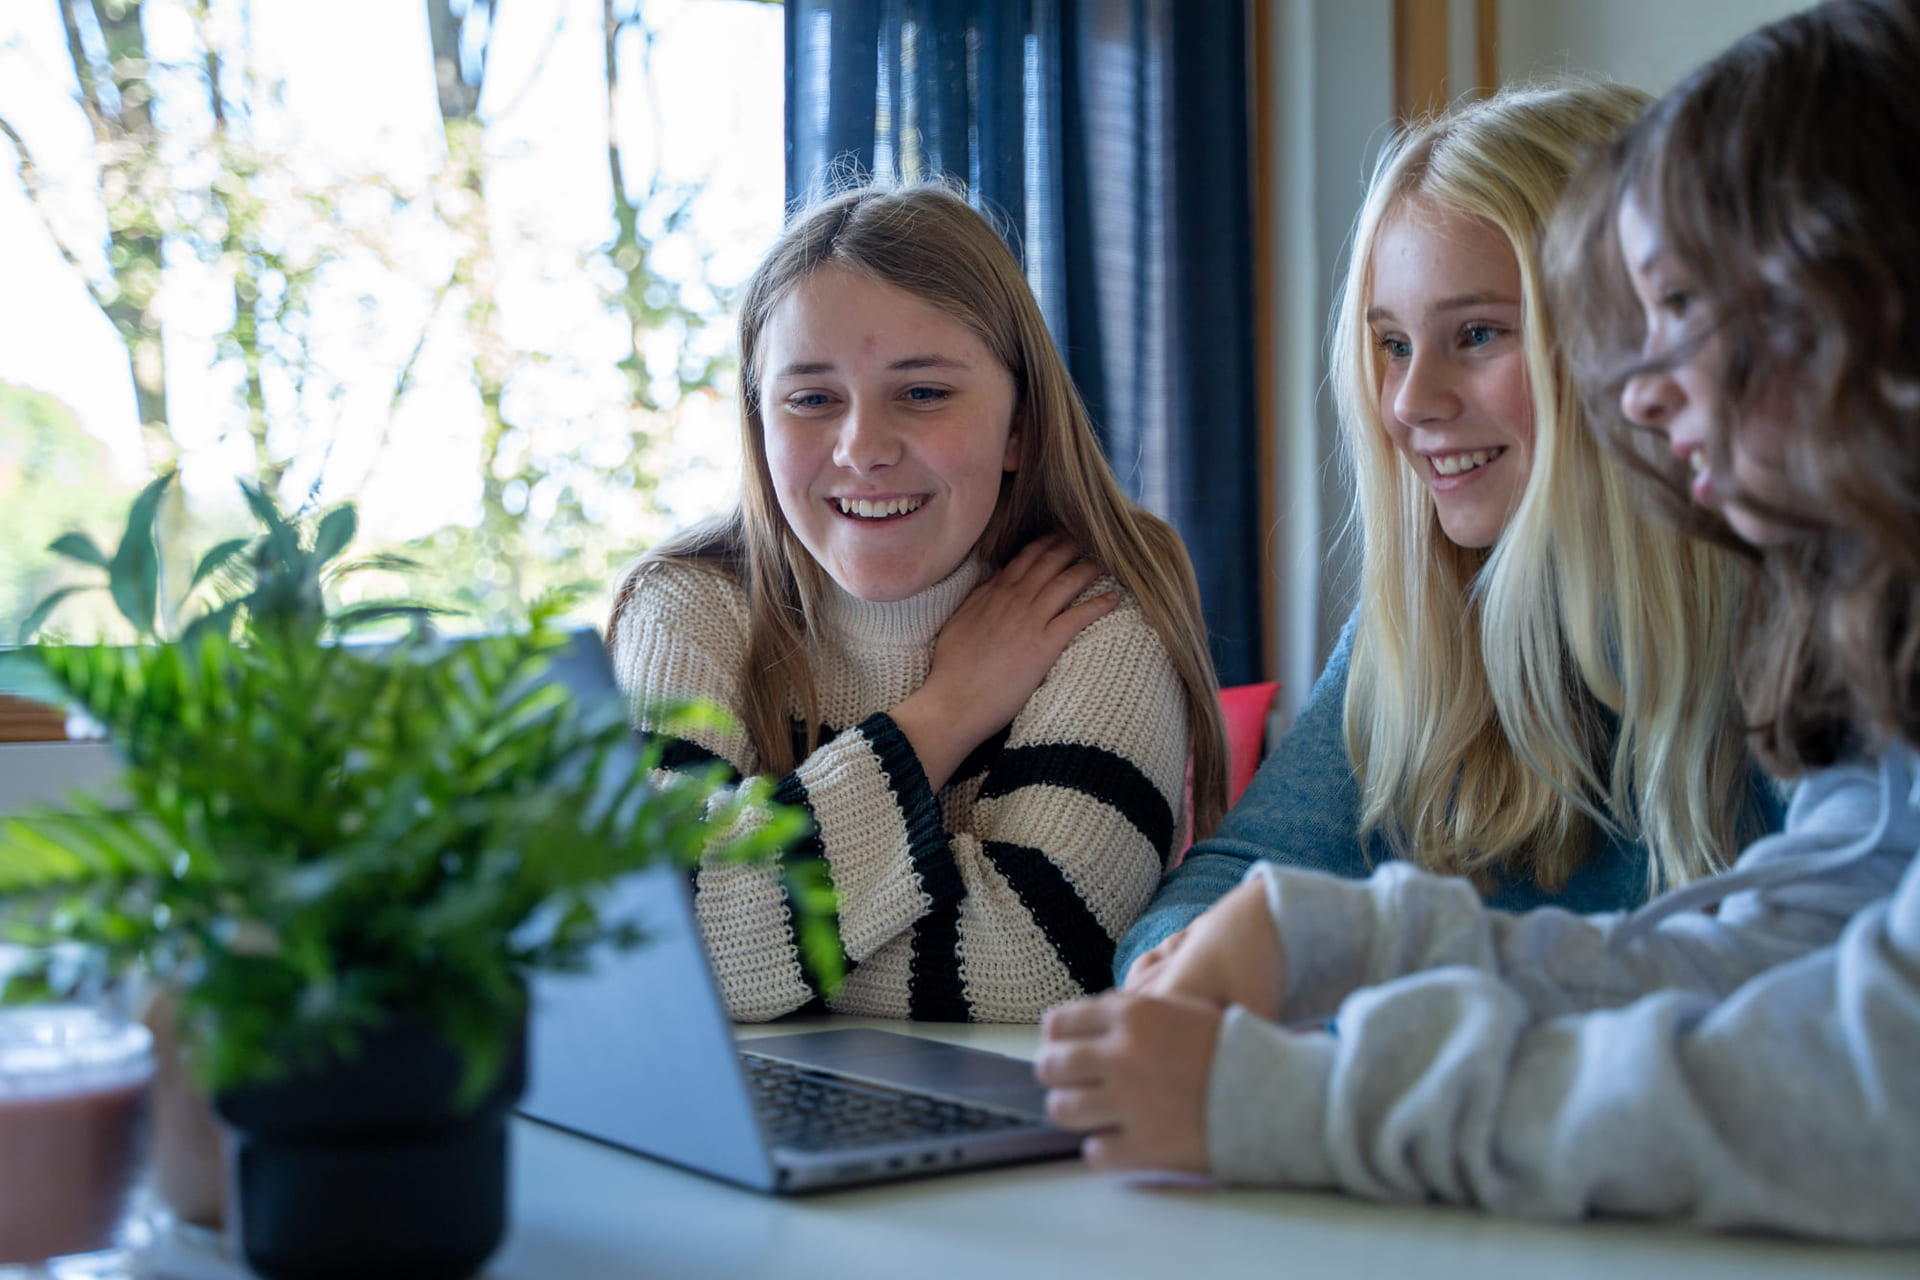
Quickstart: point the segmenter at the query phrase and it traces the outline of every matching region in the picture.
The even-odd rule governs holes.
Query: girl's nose
[[[834,450],[834,465],[859,473],[864,473],[896,463],[900,455],[899,437],[884,411],[855,401],[842,419]]]
[[[1621,392],[1621,410],[1628,420],[1642,426],[1665,431],[1684,403],[1684,393],[1669,372],[1654,371],[1636,375],[1628,379]]]
[[[1462,403],[1448,376],[1444,361],[1417,351],[1411,357],[1404,376],[1394,393],[1391,407],[1396,419],[1408,426],[1447,421],[1460,414]]]

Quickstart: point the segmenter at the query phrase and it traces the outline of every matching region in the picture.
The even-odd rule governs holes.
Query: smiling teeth
[[[1697,474],[1705,470],[1708,462],[1703,448],[1696,448],[1689,453],[1688,461],[1691,472]]]
[[[1436,473],[1443,476],[1452,476],[1479,468],[1500,454],[1503,449],[1476,450],[1468,453],[1432,457],[1431,462]]]
[[[923,505],[924,499],[917,497],[877,500],[838,498],[836,501],[842,514],[867,519],[874,519],[910,513]]]

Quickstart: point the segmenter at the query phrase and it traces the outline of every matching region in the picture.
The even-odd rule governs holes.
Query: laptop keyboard
[[[1037,1126],[1038,1122],[1022,1116],[836,1076],[787,1062],[744,1052],[740,1054],[755,1103],[771,1144],[796,1150],[823,1151]]]

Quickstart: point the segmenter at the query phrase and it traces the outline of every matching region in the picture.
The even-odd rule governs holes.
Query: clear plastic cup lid
[[[128,1087],[145,1082],[153,1073],[152,1036],[146,1027],[79,1005],[37,1005],[0,1009],[0,1099]]]

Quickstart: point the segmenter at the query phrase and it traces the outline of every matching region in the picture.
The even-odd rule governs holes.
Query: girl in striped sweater
[[[1120,494],[1015,258],[991,225],[948,189],[919,186],[850,191],[798,214],[748,282],[739,323],[745,480],[737,509],[650,552],[621,582],[608,632],[617,671],[645,729],[649,706],[697,695],[730,709],[735,724],[694,730],[668,746],[668,767],[723,762],[739,775],[772,777],[777,798],[807,811],[813,828],[787,860],[822,864],[838,898],[836,933],[848,975],[829,1003],[834,1011],[921,1019],[1027,1021],[1058,1001],[1108,986],[1115,943],[1147,901],[1184,827],[1209,832],[1225,806],[1225,745],[1195,580],[1178,535]],[[720,986],[735,1017],[761,1020],[821,1003],[801,954],[787,868],[710,862],[697,872],[695,902]]]

